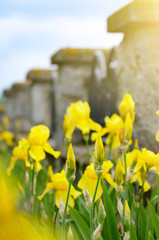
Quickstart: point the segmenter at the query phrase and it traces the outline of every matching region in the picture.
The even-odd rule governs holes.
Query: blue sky
[[[130,0],[50,0],[0,0],[0,93],[5,88],[10,87],[13,82],[24,81],[27,72],[33,68],[51,68],[50,59],[51,55],[61,48],[68,47],[107,48],[118,44],[122,38],[122,34],[110,34],[106,33],[106,18],[120,8],[130,2]]]

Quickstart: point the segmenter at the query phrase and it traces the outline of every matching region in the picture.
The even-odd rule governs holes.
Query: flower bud
[[[50,166],[49,164],[47,173],[48,181],[48,182],[52,180],[51,179],[54,173],[53,174],[53,169],[51,165]]]
[[[66,176],[67,180],[73,182],[75,178],[76,164],[75,156],[72,148],[72,144],[70,144],[67,155],[66,166]]]
[[[139,149],[138,140],[136,138],[134,144],[134,149]]]
[[[117,208],[119,213],[122,218],[123,215],[123,205],[120,199],[118,197],[117,199]]]
[[[99,221],[100,223],[104,223],[105,217],[106,219],[106,214],[103,203],[102,202],[101,200],[99,206],[99,207],[98,211],[99,209]]]
[[[127,200],[125,200],[125,218],[126,220],[130,220],[130,210]]]
[[[86,205],[90,208],[93,206],[92,199],[87,189],[85,188],[84,192],[84,196],[86,203]]]
[[[117,228],[118,232],[122,237],[123,235],[123,228],[121,223],[119,222],[118,221],[118,225]]]
[[[126,232],[124,235],[124,236],[123,240],[130,240],[130,232]]]
[[[99,165],[102,165],[104,161],[105,156],[104,152],[104,148],[102,140],[100,135],[98,132],[98,134],[95,145],[95,152],[94,154],[96,163]]]
[[[68,234],[68,240],[74,240],[73,233],[71,227],[69,227]]]
[[[122,183],[123,177],[123,170],[120,159],[119,157],[115,170],[115,180],[118,185],[120,185]]]
[[[123,144],[124,140],[124,129],[122,128],[120,128],[119,133],[119,139],[121,144]]]
[[[98,178],[100,178],[102,176],[103,172],[103,165],[98,165],[96,161],[94,164],[94,169]]]
[[[126,118],[124,126],[124,139],[127,139],[125,140],[130,141],[132,136],[133,127],[132,120],[131,119],[129,111],[126,116]]]
[[[103,228],[103,224],[99,224],[99,225],[93,233],[92,236],[92,240],[98,240],[100,238],[102,229]]]
[[[63,198],[60,198],[59,205],[59,213],[62,219],[64,216],[64,211],[65,207],[63,202],[62,199]]]

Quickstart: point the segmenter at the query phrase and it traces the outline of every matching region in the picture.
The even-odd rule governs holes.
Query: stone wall
[[[159,108],[159,95],[157,94],[159,91],[159,1],[134,1],[123,8],[111,16],[108,20],[108,32],[123,32],[124,36],[123,40],[118,48],[118,53],[117,51],[118,59],[118,96],[119,94],[118,103],[119,103],[126,92],[131,93],[136,103],[136,117],[134,129],[134,137],[139,139],[139,143],[141,147],[146,147],[153,150],[158,151],[159,147],[158,143],[155,140],[155,136],[156,132],[159,127],[159,119],[156,115],[156,112]]]
[[[53,71],[49,70],[32,70],[26,75],[27,81],[31,81],[30,96],[30,109],[31,121],[32,125],[43,124],[47,125],[51,130],[52,126],[52,118],[54,118],[52,110],[53,108]]]

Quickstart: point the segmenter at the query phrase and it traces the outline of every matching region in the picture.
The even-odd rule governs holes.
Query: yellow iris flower
[[[11,175],[11,172],[14,167],[17,160],[18,160],[22,161],[25,165],[26,167],[30,167],[30,163],[28,159],[28,150],[30,146],[29,145],[28,140],[27,140],[23,138],[20,142],[19,140],[18,146],[13,149],[13,154],[11,158],[10,164],[7,170],[7,174],[10,175]]]
[[[130,114],[130,116],[132,120],[132,122],[134,122],[135,114],[134,110],[135,108],[135,102],[134,102],[131,94],[125,94],[119,106],[119,111],[120,115],[124,121],[125,121],[127,113],[129,112]]]
[[[28,159],[30,155],[34,161],[35,159],[35,169],[38,173],[40,171],[42,167],[40,163],[41,160],[45,159],[46,155],[45,152],[46,152],[52,155],[56,158],[58,158],[60,154],[60,152],[58,151],[54,151],[51,147],[49,143],[47,141],[49,137],[50,133],[49,129],[45,126],[43,125],[39,125],[32,128],[30,133],[29,136],[29,140],[23,139],[20,142],[19,140],[18,146],[13,149],[13,155],[11,159],[10,165],[7,171],[7,172],[10,176],[12,170],[14,167],[17,160],[22,160],[20,161],[24,162],[26,167],[31,167],[29,160]]]
[[[52,177],[52,182],[49,182],[46,187],[42,195],[38,197],[39,200],[43,200],[42,199],[46,193],[47,193],[51,190],[49,189],[54,189],[56,190],[55,197],[55,203],[58,208],[59,206],[60,200],[61,198],[64,204],[65,205],[69,183],[68,182],[65,175],[65,171],[63,170],[62,169],[61,173],[55,173]],[[71,189],[68,203],[72,208],[74,205],[74,199],[76,199],[81,193],[78,191],[72,186],[71,185]]]
[[[0,135],[0,141],[1,141],[5,142],[8,146],[12,146],[14,142],[13,143],[14,137],[14,135],[9,131],[3,131]]]
[[[131,152],[127,153],[126,157],[127,161],[126,160],[127,168],[127,182],[131,182],[132,183],[138,180],[138,176],[135,170],[134,170],[137,163],[138,155],[140,151],[136,149]],[[117,164],[115,170],[115,181],[117,185],[117,187],[121,187],[122,190],[122,185],[124,181],[125,177],[125,165],[124,161],[121,163],[120,157],[117,162]]]
[[[144,147],[140,153],[139,152],[137,163],[135,167],[135,171],[137,171],[142,168],[143,168],[145,172],[148,172],[148,170],[154,167],[159,167],[159,155],[154,153],[155,152],[150,151],[145,148]]]
[[[75,103],[71,103],[71,104],[67,109],[67,115],[70,120],[75,126],[81,130],[83,135],[88,133],[91,131],[89,130],[99,131],[102,129],[101,125],[93,121],[90,117],[90,107],[88,103],[89,102],[85,102],[79,101]]]
[[[159,155],[154,153],[153,152],[148,150],[145,148],[141,150],[143,151],[139,151],[137,159],[137,162],[134,169],[134,172],[136,176],[136,180],[138,180],[140,186],[142,186],[144,182],[143,190],[144,188],[144,192],[148,191],[150,189],[150,185],[146,180],[148,172],[151,169],[153,169],[157,171],[157,170],[159,167]]]
[[[88,190],[89,194],[93,200],[93,197],[97,181],[97,176],[94,169],[94,163],[91,163],[86,169],[82,177],[78,183],[78,186],[81,190],[82,188],[83,195],[84,193],[85,187]],[[110,173],[108,173],[109,171],[113,166],[112,162],[111,161],[107,161],[103,163],[103,173],[100,179],[105,178],[109,184],[115,187],[115,184],[112,179]],[[100,181],[99,184],[95,200],[96,201],[100,198],[103,192],[102,187]]]
[[[41,167],[40,161],[44,159],[45,159],[46,155],[45,152],[46,152],[52,155],[56,158],[58,158],[61,152],[53,150],[50,145],[47,141],[50,135],[50,131],[49,131],[48,127],[47,127],[43,125],[37,125],[39,126],[32,127],[31,131],[29,134],[29,136],[28,141],[30,146],[29,150],[29,154],[36,162],[38,170],[37,168],[37,172],[38,171],[42,168]]]
[[[75,129],[75,126],[72,121],[71,122],[67,114],[64,115],[63,129],[65,138],[71,140],[72,139],[72,135]]]
[[[106,144],[109,146],[111,142],[112,148],[112,149],[117,148],[120,146],[119,136],[119,132],[120,128],[123,128],[124,124],[122,119],[119,115],[115,114],[114,113],[111,117],[107,116],[104,119],[105,123],[105,127],[101,129],[100,135],[103,136],[107,133],[108,133],[107,139],[106,140]],[[91,138],[92,142],[93,140],[94,142],[97,137],[97,133],[92,133]]]

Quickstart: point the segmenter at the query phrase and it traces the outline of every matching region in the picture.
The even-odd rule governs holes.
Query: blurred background
[[[29,70],[35,68],[51,68],[50,61],[51,55],[61,48],[71,47],[72,48],[109,48],[115,45],[118,45],[124,35],[120,34],[111,34],[106,32],[106,21],[107,17],[123,6],[130,2],[130,0],[61,0],[57,1],[53,0],[0,0],[0,95],[4,89],[9,87],[16,81],[20,82],[24,81],[26,75]]]

